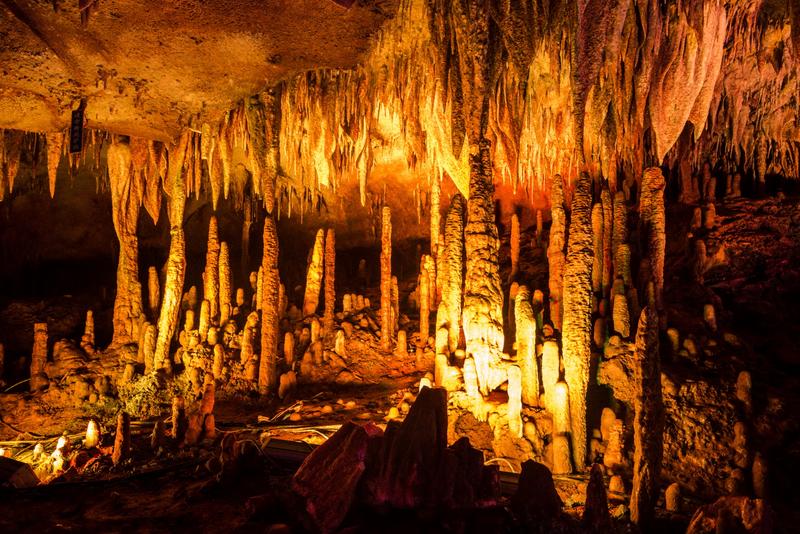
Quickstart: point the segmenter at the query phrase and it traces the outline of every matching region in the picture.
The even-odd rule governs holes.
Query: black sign
[[[82,102],[78,109],[72,111],[70,130],[70,153],[77,153],[81,152],[83,143],[83,128],[84,118],[85,102]]]

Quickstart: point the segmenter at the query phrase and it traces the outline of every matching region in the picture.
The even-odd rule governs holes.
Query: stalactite
[[[445,247],[446,269],[442,301],[445,311],[443,318],[446,323],[448,331],[448,342],[450,353],[454,352],[458,346],[461,326],[464,256],[464,199],[460,194],[456,194],[453,198],[446,217],[445,228]],[[437,321],[437,328],[445,325]]]
[[[142,315],[142,292],[138,277],[138,246],[137,229],[139,210],[142,199],[142,185],[137,174],[131,172],[131,151],[128,145],[119,141],[114,141],[107,151],[108,168],[111,191],[112,207],[112,215],[115,231],[120,244],[113,319],[114,329],[112,344],[124,344],[138,340],[138,325]]]
[[[319,229],[316,234],[307,269],[306,282],[303,304],[303,314],[307,316],[315,314],[317,310],[324,269],[324,240],[325,234],[323,229]]]
[[[509,281],[514,280],[518,273],[519,268],[520,246],[520,228],[519,219],[516,213],[513,213],[511,219],[510,242],[510,249],[511,271],[509,275]]]
[[[205,270],[203,275],[204,287],[203,296],[209,303],[210,318],[214,318],[218,317],[219,311],[219,265],[220,245],[218,237],[218,225],[216,216],[211,216],[209,224]]]
[[[550,318],[556,330],[561,330],[562,324],[563,309],[562,296],[565,254],[566,216],[564,205],[563,183],[560,175],[555,175],[551,181],[550,197],[551,209],[551,222],[547,252],[549,280],[550,306]]]
[[[183,222],[185,203],[185,183],[182,177],[183,158],[188,140],[188,135],[184,134],[179,142],[170,152],[170,158],[167,183],[169,195],[168,211],[170,226],[170,246],[166,266],[166,275],[158,324],[158,334],[154,359],[155,368],[159,369],[165,365],[165,361],[169,361],[170,347],[179,317],[181,298],[184,283],[186,264]]]
[[[564,362],[564,376],[569,387],[573,459],[576,467],[582,467],[586,460],[587,439],[586,416],[586,396],[588,384],[592,333],[591,315],[592,311],[591,276],[593,259],[591,213],[591,193],[592,181],[588,174],[583,172],[575,188],[572,204],[568,249],[563,284],[570,289],[564,295],[564,317],[562,339]]]
[[[47,157],[47,164],[49,187],[50,197],[54,198],[56,183],[57,172],[62,153],[65,137],[63,132],[46,133]]]
[[[231,312],[231,300],[232,288],[229,247],[227,242],[221,242],[218,260],[219,268],[219,273],[218,277],[219,283],[219,303],[220,319],[219,323],[222,327],[227,320]]]
[[[655,290],[655,296],[657,309],[662,309],[662,297],[664,282],[664,268],[666,239],[664,195],[665,181],[660,168],[655,167],[644,170],[641,188],[639,211],[641,230],[640,234],[646,241],[646,248],[650,263]]]
[[[381,229],[380,279],[380,298],[382,315],[381,328],[381,347],[386,352],[391,352],[392,348],[391,330],[392,326],[389,317],[391,306],[391,279],[392,235],[391,210],[387,205],[382,208]]]
[[[334,329],[335,286],[335,269],[336,263],[335,236],[335,232],[333,228],[328,228],[325,239],[324,268],[324,328],[326,337],[332,336]]]
[[[643,528],[650,526],[654,518],[654,507],[659,495],[658,481],[662,462],[664,421],[658,337],[658,318],[655,311],[646,306],[642,311],[637,330],[634,357],[634,443],[633,486],[630,503],[631,521]]]
[[[523,285],[518,289],[515,300],[517,361],[521,372],[522,386],[522,401],[529,406],[538,406],[539,400],[539,376],[536,355],[536,322],[531,302],[531,295],[527,287]]]
[[[278,380],[278,345],[280,330],[280,278],[278,269],[279,247],[278,237],[274,217],[270,215],[265,218],[263,238],[263,247],[264,253],[261,267],[264,274],[262,293],[261,357],[258,375],[258,387],[261,394],[277,392]],[[322,233],[321,229],[318,236]]]
[[[155,358],[155,350],[158,333],[155,325],[148,323],[144,326],[144,332],[142,340],[143,346],[142,350],[145,370],[145,374],[148,374],[155,369],[154,356]]]

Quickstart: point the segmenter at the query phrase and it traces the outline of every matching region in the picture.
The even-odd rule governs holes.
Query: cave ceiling
[[[397,9],[398,0],[374,0],[354,2],[323,0],[223,0],[219,1],[105,0],[1,0],[0,5],[0,127],[42,132],[65,128],[71,112],[83,97],[88,100],[87,119],[92,128],[168,141],[191,124],[217,120],[240,99],[309,69],[353,67],[367,50],[372,33]]]

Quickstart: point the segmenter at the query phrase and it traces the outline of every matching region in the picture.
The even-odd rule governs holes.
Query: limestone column
[[[531,302],[531,294],[525,285],[519,287],[515,300],[516,340],[517,350],[517,362],[521,372],[522,394],[522,402],[529,406],[538,406],[539,396],[539,381],[536,354],[536,321]]]
[[[572,204],[567,256],[564,271],[564,286],[570,289],[564,293],[564,311],[562,335],[562,349],[565,379],[569,387],[571,431],[573,458],[575,467],[580,468],[585,464],[587,447],[586,408],[586,395],[588,387],[592,337],[592,282],[593,246],[591,216],[592,188],[592,181],[589,175],[583,172],[576,184]]]
[[[453,198],[446,217],[445,228],[445,242],[446,274],[444,278],[444,287],[442,295],[442,301],[445,305],[445,320],[447,325],[449,349],[451,353],[457,349],[460,335],[462,306],[464,257],[464,199],[460,194],[456,194]],[[444,326],[437,321],[437,328]]]
[[[107,157],[112,203],[112,218],[116,234],[120,244],[113,318],[113,335],[112,344],[124,344],[138,341],[138,325],[143,315],[141,285],[138,278],[138,239],[136,233],[143,190],[140,173],[132,173],[130,148],[128,144],[115,139],[108,150]]]
[[[182,170],[189,139],[188,130],[169,151],[169,163],[167,175],[167,189],[169,194],[168,211],[170,227],[170,247],[166,267],[166,274],[158,325],[158,332],[154,357],[154,367],[158,369],[164,366],[165,360],[169,360],[171,339],[173,339],[179,318],[186,266],[183,221],[185,205],[185,185]]]

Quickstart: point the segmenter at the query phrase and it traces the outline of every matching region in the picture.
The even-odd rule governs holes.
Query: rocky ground
[[[725,494],[751,494],[754,490],[753,465],[756,455],[767,468],[767,492],[781,525],[790,525],[800,508],[792,484],[800,473],[799,424],[792,408],[798,406],[797,350],[792,346],[798,330],[795,312],[800,291],[800,246],[800,204],[795,198],[720,201],[713,228],[691,229],[694,207],[673,205],[668,216],[666,327],[674,330],[662,336],[662,381],[667,418],[663,477],[680,483],[684,493],[684,508],[675,514],[660,510],[660,525],[665,533],[684,529],[696,507]],[[154,418],[133,423],[135,456],[122,467],[111,466],[107,459],[97,461],[92,469],[76,470],[46,486],[2,496],[13,511],[0,517],[0,526],[46,531],[84,529],[103,531],[179,531],[200,528],[204,531],[252,531],[287,522],[296,531],[306,528],[293,511],[297,504],[278,499],[297,466],[254,453],[256,467],[233,482],[219,483],[220,437],[187,449],[168,448],[154,454],[147,444]],[[432,365],[432,352],[415,353],[413,335],[406,354],[379,358],[372,316],[349,317],[355,331],[348,336],[345,366],[325,362],[313,381],[303,380],[285,400],[266,404],[250,396],[227,397],[221,388],[214,411],[218,430],[262,448],[271,440],[305,441],[310,447],[321,443],[340,425],[351,420],[385,427],[387,420],[403,421],[417,394],[419,382]],[[104,416],[84,403],[66,402],[56,386],[50,394],[11,393],[0,395],[0,439],[30,443],[16,447],[23,450],[40,441],[51,446],[63,431],[79,441],[90,416]],[[464,436],[504,471],[519,473],[522,459],[533,452],[531,441],[514,441],[451,405],[448,444]],[[624,403],[630,400],[628,355],[621,340],[611,339],[603,349],[598,377],[607,384],[625,420]],[[68,336],[81,317],[63,297],[52,303],[12,304],[2,311],[4,317],[24,317],[53,312]],[[567,518],[582,516],[589,473],[572,477],[554,477]],[[523,233],[523,258],[530,258],[521,275],[533,288],[541,285],[547,263],[532,231]],[[486,509],[470,524],[458,523],[456,530],[471,531],[478,524],[511,529],[508,517]],[[745,404],[736,391],[741,371],[752,375],[752,400]],[[627,513],[625,493],[609,492],[611,514],[623,519]],[[547,424],[535,410],[527,410],[524,417],[546,435]],[[413,514],[390,521],[399,531],[424,519]],[[704,240],[708,255],[698,278],[696,241]],[[366,515],[355,522],[362,530],[374,520],[385,527],[387,517]],[[703,311],[706,303],[714,306],[717,328],[712,327]],[[106,441],[113,434],[113,419],[106,414]],[[428,519],[432,528],[441,527],[440,518]],[[621,473],[629,463],[631,450],[628,446]]]

